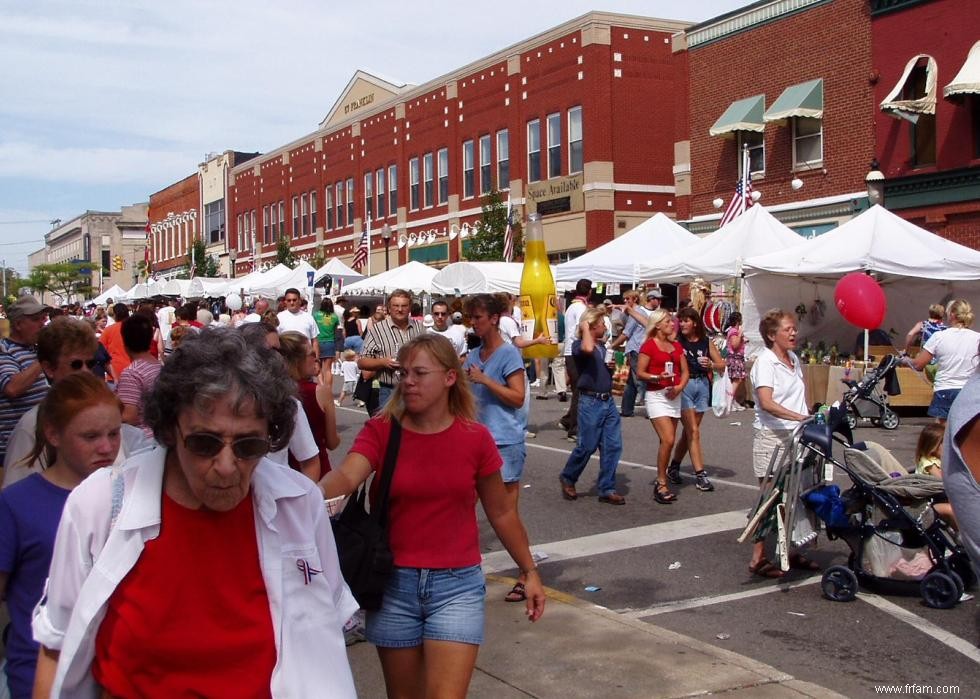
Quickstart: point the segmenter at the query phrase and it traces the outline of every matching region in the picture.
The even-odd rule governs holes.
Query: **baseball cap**
[[[41,303],[33,296],[28,295],[20,297],[14,304],[7,306],[7,319],[14,320],[21,317],[32,316],[40,314],[49,311],[50,307]]]
[[[663,298],[662,294],[659,289],[651,289],[646,292],[646,299],[661,299]]]
[[[608,307],[612,307],[613,303],[611,299],[607,298],[602,301],[603,305],[607,306]]]
[[[434,320],[432,314],[426,314],[423,319],[423,326],[426,328],[430,328],[434,326]]]
[[[463,320],[463,316],[461,312],[457,311],[452,314],[452,320],[457,323],[462,321]]]

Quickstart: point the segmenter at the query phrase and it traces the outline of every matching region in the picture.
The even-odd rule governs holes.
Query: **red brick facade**
[[[160,274],[188,264],[189,246],[199,234],[201,223],[198,209],[200,200],[199,176],[195,173],[151,195],[148,215],[150,227],[149,241],[151,266],[151,274]]]

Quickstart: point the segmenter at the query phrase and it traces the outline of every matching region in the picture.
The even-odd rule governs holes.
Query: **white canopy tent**
[[[800,235],[779,221],[763,207],[756,204],[724,227],[700,239],[692,245],[663,257],[657,256],[654,267],[657,271],[652,277],[664,282],[687,280],[698,277],[711,281],[740,277],[745,258],[789,248],[804,242]]]
[[[582,278],[603,282],[637,282],[648,279],[656,279],[657,259],[698,242],[699,238],[660,212],[621,236],[581,256],[557,266],[556,281],[574,282]]]
[[[119,284],[114,284],[114,285],[89,301],[87,305],[104,305],[110,298],[115,302],[121,299],[127,292],[117,285]]]
[[[229,283],[233,281],[225,278],[194,277],[190,282],[183,295],[188,298],[216,298],[224,296],[230,292]]]
[[[459,295],[502,292],[518,294],[523,270],[523,263],[490,262],[459,262],[450,264],[438,271],[432,280],[432,292],[448,295]],[[560,282],[556,286],[560,292],[574,287],[574,283]],[[556,268],[552,265],[552,274],[556,276]]]
[[[316,270],[313,283],[317,283],[326,276],[330,276],[334,281],[339,280],[346,284],[363,279],[366,276],[354,270],[345,264],[338,258],[334,257],[327,261],[323,266]]]
[[[845,322],[834,307],[833,295],[836,284],[843,275],[855,271],[873,272],[884,290],[888,306],[882,329],[892,333],[897,346],[904,344],[904,335],[916,322],[925,318],[928,304],[964,297],[974,305],[980,300],[980,252],[952,242],[914,225],[879,206],[874,206],[836,229],[788,249],[745,259],[742,306],[746,335],[759,342],[757,329],[760,316],[767,309],[777,307],[792,309],[802,304],[808,311],[800,323],[801,337],[837,342],[842,351],[854,352],[859,330]],[[818,301],[822,301],[827,312],[821,314]]]
[[[306,261],[301,260],[293,270],[287,275],[277,276],[268,280],[262,280],[251,287],[250,293],[254,296],[259,296],[269,298],[276,298],[284,294],[286,289],[294,288],[303,293],[310,287],[308,273],[314,273],[314,279],[316,270]]]
[[[257,296],[256,290],[266,288],[278,286],[279,281],[286,278],[292,274],[293,270],[287,266],[282,264],[278,264],[272,268],[264,271],[256,271],[248,274],[243,277],[232,280],[232,290],[236,292],[243,290],[245,294]]]
[[[186,279],[171,279],[166,281],[162,282],[161,290],[161,294],[167,296],[173,296],[186,297],[192,280]]]
[[[414,293],[429,292],[433,278],[438,271],[434,268],[413,260],[388,271],[355,282],[345,287],[344,292],[350,294],[389,293],[397,289],[405,289]]]

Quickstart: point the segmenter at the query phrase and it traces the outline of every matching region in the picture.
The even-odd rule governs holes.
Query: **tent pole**
[[[867,365],[869,358],[869,330],[865,328],[864,333],[864,360]]]

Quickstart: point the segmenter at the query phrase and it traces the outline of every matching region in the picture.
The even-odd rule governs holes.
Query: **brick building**
[[[961,243],[980,249],[980,16],[975,5],[954,0],[870,0],[873,55],[875,150],[884,177],[885,206],[916,224]]]
[[[339,256],[349,263],[362,233],[370,224],[373,272],[385,267],[387,233],[392,265],[412,259],[437,265],[460,259],[468,229],[480,218],[483,197],[494,187],[518,206],[522,218],[534,210],[543,214],[547,246],[557,259],[565,259],[609,240],[658,211],[676,214],[673,148],[685,123],[686,56],[673,54],[670,40],[686,23],[600,13],[590,13],[421,85],[403,84],[358,71],[316,131],[228,171],[228,214],[239,275],[272,262],[278,236],[289,236],[294,253],[306,258]]]

